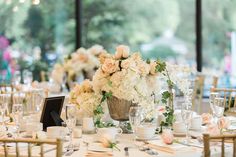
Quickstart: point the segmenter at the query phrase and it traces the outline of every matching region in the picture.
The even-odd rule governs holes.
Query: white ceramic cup
[[[47,127],[47,137],[50,138],[62,138],[62,139],[66,136],[67,130],[66,131],[67,128],[60,126],[50,126],[52,127]]]
[[[196,116],[192,118],[191,121],[191,127],[189,127],[193,130],[201,130],[202,123],[202,119],[201,116]]]
[[[174,113],[175,120],[179,122],[180,122],[184,121],[182,119],[181,110],[176,110]]]
[[[93,131],[94,131],[95,127],[94,128],[94,123],[93,118],[89,117],[85,117],[87,118],[83,118],[82,125],[82,130],[86,132]]]
[[[143,139],[147,139],[151,138],[155,135],[156,127],[153,125],[140,125],[142,126],[138,126],[136,129],[136,136],[139,138]]]
[[[174,133],[185,133],[186,132],[186,128],[184,122],[181,122],[177,121],[173,123],[173,129]]]
[[[122,134],[122,129],[120,128],[111,127],[107,128],[97,128],[96,133],[97,131],[97,135],[100,141],[101,140],[104,138],[109,139],[107,140],[115,141],[116,135],[121,134]]]

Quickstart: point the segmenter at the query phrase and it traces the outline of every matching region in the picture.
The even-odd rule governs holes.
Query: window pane
[[[115,47],[119,44],[125,44],[130,46],[133,51],[140,51],[147,58],[160,58],[179,63],[187,63],[195,66],[195,0],[174,0],[170,1],[156,0],[149,0],[144,2],[143,0],[92,0],[88,1],[83,1],[83,46],[88,47],[97,43],[102,45],[111,52],[114,52]]]
[[[0,0],[0,20],[1,18],[0,27],[0,35],[2,38],[6,38],[11,41],[9,47],[7,46],[1,49],[1,56],[5,56],[1,62],[5,64],[11,66],[13,72],[16,69],[21,71],[20,67],[27,69],[31,71],[40,70],[43,65],[47,64],[52,65],[55,61],[61,54],[68,53],[73,51],[75,47],[75,20],[74,1],[56,0],[41,0],[41,3],[37,5],[33,5],[32,2],[39,2],[39,0]],[[7,70],[6,67],[8,66],[1,66],[1,72],[5,74]],[[6,60],[7,53],[9,53],[10,60]],[[35,56],[42,56],[41,60],[36,60],[39,58]],[[19,66],[15,66],[15,62],[16,60]],[[43,60],[45,63],[41,64]],[[24,64],[27,63],[27,66]]]
[[[203,11],[203,33],[202,31],[203,39],[203,71],[210,75],[216,75],[220,77],[218,84],[220,86],[227,87],[236,85],[231,75],[236,73],[235,69],[236,65],[232,65],[236,63],[236,53],[235,47],[236,43],[235,36],[236,26],[236,12],[235,8],[236,4],[236,1],[227,0],[221,1],[223,0],[208,0],[206,1],[202,1]],[[234,42],[233,40],[234,37]],[[233,71],[234,68],[234,73]]]

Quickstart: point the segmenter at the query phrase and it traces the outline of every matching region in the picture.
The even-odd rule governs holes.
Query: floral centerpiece
[[[149,116],[154,110],[154,100],[152,95],[155,91],[157,83],[157,79],[156,78],[157,74],[156,67],[156,62],[147,62],[142,59],[139,53],[134,53],[130,55],[130,51],[129,46],[121,45],[116,48],[116,51],[114,55],[108,54],[109,53],[104,53],[100,55],[100,60],[101,66],[96,72],[93,78],[93,85],[95,92],[100,93],[108,93],[112,94],[112,97],[120,100],[124,100],[144,106],[145,106],[146,113],[150,113]]]
[[[65,59],[63,63],[61,63],[55,64],[55,65],[52,71],[52,77],[54,81],[60,84],[63,83],[64,76],[66,73],[67,79],[67,81],[76,81],[76,78],[80,76],[84,75],[84,77],[91,80],[92,78],[91,74],[90,76],[89,74],[94,72],[99,66],[99,61],[98,59],[100,54],[106,52],[102,46],[98,45],[95,45],[90,48],[86,50],[85,48],[80,48],[75,52],[71,54]]]
[[[84,80],[81,84],[77,84],[70,93],[70,102],[77,105],[78,109],[80,109],[82,110],[84,115],[89,117],[93,117],[94,115],[94,111],[100,103],[102,99],[102,95],[99,94],[94,92],[92,85],[92,82],[88,80]]]

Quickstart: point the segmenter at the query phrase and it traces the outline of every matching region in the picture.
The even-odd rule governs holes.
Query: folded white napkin
[[[148,143],[148,147],[161,151],[168,153],[174,154],[175,153],[178,151],[189,151],[189,149],[185,149],[189,147],[186,146],[181,144],[175,143],[174,143],[170,145],[168,145],[159,140],[152,140],[154,141],[149,141]]]

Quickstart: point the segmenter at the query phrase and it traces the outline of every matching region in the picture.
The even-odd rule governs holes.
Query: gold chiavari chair
[[[0,93],[9,93],[13,91],[14,90],[13,85],[9,84],[0,84]]]
[[[34,156],[38,156],[36,154],[32,154],[32,146],[35,145],[39,145],[40,147],[40,157],[44,157],[45,152],[44,147],[44,145],[53,145],[57,148],[55,148],[56,151],[55,156],[58,157],[62,157],[62,141],[60,139],[52,140],[48,140],[30,139],[0,139],[0,143],[3,143],[4,152],[4,157],[14,156],[17,157],[21,157],[23,154],[22,154],[21,154],[19,146],[20,143],[26,143],[27,145],[27,154],[25,154],[23,155],[26,156],[30,157]],[[9,153],[8,146],[6,145],[10,143],[15,143],[15,154]]]
[[[13,99],[13,95],[14,89],[15,91],[14,85],[10,84],[0,84],[0,94],[10,94],[10,101],[8,105],[8,111],[11,112],[12,111]]]
[[[203,75],[199,75],[197,76],[196,77],[194,83],[193,91],[192,102],[192,106],[194,107],[196,105],[200,105],[202,102],[203,92],[204,88],[204,84],[205,76]]]
[[[218,77],[217,76],[213,76],[213,80],[212,85],[213,88],[217,88],[218,82]]]
[[[213,88],[215,87],[211,88],[211,92],[218,92],[220,96],[224,98],[224,105],[225,111],[225,115],[234,115],[235,117],[236,113],[236,89],[228,88]]]
[[[226,140],[229,141],[229,140],[232,141],[233,147],[233,157],[236,157],[236,135],[223,135],[215,136],[211,136],[208,134],[203,134],[204,150],[204,157],[210,157],[211,154],[210,149],[210,142],[212,141],[214,141],[212,142],[217,141],[221,142],[221,157],[225,157],[225,144]]]

